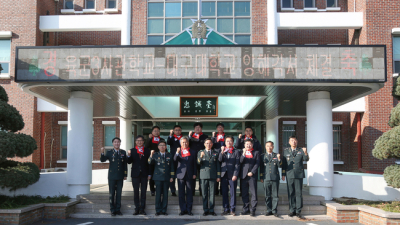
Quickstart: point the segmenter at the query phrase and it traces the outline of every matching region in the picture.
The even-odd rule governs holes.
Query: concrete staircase
[[[179,206],[179,201],[178,197],[168,196],[168,216],[155,216],[155,197],[150,195],[150,191],[147,191],[146,210],[147,216],[139,215],[134,217],[132,214],[135,208],[133,198],[133,191],[124,191],[121,200],[122,203],[121,212],[125,215],[113,217],[112,218],[128,218],[147,219],[151,218],[164,219],[205,219],[209,220],[220,219],[269,220],[274,220],[287,219],[296,220],[299,218],[295,217],[291,218],[287,216],[289,212],[288,198],[285,191],[281,190],[279,191],[286,194],[279,195],[278,213],[280,217],[269,216],[267,217],[263,215],[266,210],[266,207],[264,201],[264,195],[259,192],[258,200],[258,204],[256,213],[257,217],[244,216],[240,216],[240,212],[242,211],[242,201],[241,197],[237,196],[237,205],[236,210],[237,216],[220,216],[223,210],[222,203],[222,195],[216,196],[215,211],[219,216],[202,216],[203,212],[202,205],[202,199],[197,190],[194,198],[194,202],[192,211],[195,216],[190,216],[186,215],[182,216],[178,215],[180,211]],[[111,218],[109,204],[108,193],[104,191],[100,192],[91,191],[91,194],[78,196],[82,203],[76,205],[75,213],[70,216],[74,218]],[[326,202],[322,196],[303,195],[303,206],[302,214],[306,219],[321,220],[331,220],[326,214],[326,206],[322,205]]]

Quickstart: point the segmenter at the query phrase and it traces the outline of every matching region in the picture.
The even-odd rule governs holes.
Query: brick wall
[[[278,43],[281,44],[298,44],[296,45],[313,44],[323,45],[332,44],[337,44],[346,45],[348,42],[347,30],[326,29],[328,30],[278,30]]]
[[[334,222],[339,223],[358,223],[359,221],[359,211],[357,210],[351,210],[353,211],[347,210],[343,211],[339,210],[336,210],[329,207],[327,207],[327,215],[331,217]]]
[[[131,30],[131,44],[134,45],[146,45],[147,43],[147,0],[132,0],[132,9],[131,13],[132,17]]]
[[[9,213],[1,214],[0,219],[0,224],[17,224],[22,225],[31,224],[38,221],[42,220],[43,216],[44,209],[43,208],[38,208],[31,211],[25,212],[20,214],[18,213]]]
[[[267,5],[267,1],[263,0],[253,0],[252,3],[252,44],[267,44],[268,42],[268,32],[267,34],[268,26]]]
[[[94,31],[90,32],[62,32],[58,33],[58,45],[120,45],[121,43],[121,32],[117,31]]]

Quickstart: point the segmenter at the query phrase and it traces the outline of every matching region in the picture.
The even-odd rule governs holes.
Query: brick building
[[[396,17],[398,9],[397,1],[329,0],[235,0],[229,1],[205,0],[201,3],[202,19],[207,19],[207,25],[236,43],[257,45],[278,44],[284,46],[297,45],[322,45],[326,46],[349,45],[386,45],[386,60],[387,80],[382,88],[373,93],[359,99],[350,98],[333,109],[332,115],[333,127],[333,162],[335,171],[366,172],[381,173],[386,166],[395,163],[395,160],[377,160],[371,154],[375,140],[390,128],[387,124],[391,109],[398,103],[391,95],[393,77],[400,69],[399,59],[400,49],[400,19]],[[25,121],[25,127],[21,132],[31,135],[36,139],[39,148],[29,157],[15,160],[32,161],[41,168],[56,168],[62,170],[67,168],[67,135],[68,113],[65,107],[58,107],[38,98],[31,92],[22,90],[15,81],[16,46],[107,46],[130,45],[158,45],[166,42],[192,24],[191,19],[197,19],[199,9],[197,1],[129,0],[42,0],[22,1],[0,0],[0,51],[0,63],[5,69],[0,76],[0,83],[6,90],[10,99],[10,103],[20,111]],[[256,104],[249,116],[240,120],[225,118],[218,120],[200,119],[205,125],[205,133],[211,134],[217,122],[222,121],[228,124],[227,132],[236,136],[243,131],[246,125],[254,126],[256,135],[264,142],[273,139],[281,153],[287,145],[287,138],[291,135],[297,135],[300,146],[307,146],[307,119],[305,113],[301,115],[282,115],[271,119],[256,113]],[[120,115],[103,116],[93,118],[92,169],[103,169],[109,166],[98,162],[102,145],[111,147],[110,138],[120,135]],[[174,124],[181,124],[185,133],[191,130],[192,122],[199,119],[140,117],[137,113],[132,119],[132,135],[127,136],[131,145],[133,137],[139,134],[149,135],[151,126],[157,124],[162,128],[161,135],[166,137]],[[269,135],[268,121],[273,123],[275,131],[274,137]],[[138,107],[147,108],[143,101],[135,99]],[[58,92],[57,86],[48,86],[46,90]],[[104,98],[116,100],[110,94],[104,93]],[[70,87],[69,91],[79,91],[79,88]],[[190,95],[189,91],[181,95]],[[289,102],[294,99],[281,100]]]

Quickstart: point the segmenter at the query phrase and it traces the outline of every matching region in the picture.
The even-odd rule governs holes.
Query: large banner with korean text
[[[292,45],[276,46],[235,45],[234,46],[108,46],[28,47],[17,47],[15,72],[17,82],[70,82],[157,81],[251,81],[274,82],[369,82],[386,82],[386,47],[382,45],[364,46],[296,46]]]

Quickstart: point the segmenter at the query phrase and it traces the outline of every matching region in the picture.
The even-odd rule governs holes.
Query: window
[[[10,70],[10,65],[11,47],[11,40],[9,39],[5,39],[7,40],[0,40],[0,64],[3,70],[0,71],[1,75],[8,76],[9,76]]]
[[[400,37],[393,37],[393,55],[394,69],[394,73],[400,73]]]
[[[334,125],[333,128],[333,160],[336,161],[340,161],[341,159],[341,126],[339,125]]]
[[[107,7],[105,8],[112,9],[117,8],[117,0],[107,0]]]
[[[64,9],[74,9],[74,7],[73,0],[65,0],[64,3]]]
[[[106,149],[111,149],[113,148],[112,141],[113,138],[116,137],[116,126],[104,126],[104,144]]]
[[[85,3],[86,9],[95,9],[95,0],[86,0],[86,5]]]
[[[289,137],[295,135],[295,125],[283,125],[282,128],[282,139],[283,147],[284,149],[290,147],[289,142]]]
[[[166,41],[186,28],[191,27],[193,23],[191,19],[197,19],[198,13],[198,7],[197,2],[183,1],[165,2],[148,2],[148,45],[158,45]],[[207,25],[239,44],[251,44],[251,12],[250,1],[207,1],[202,3],[202,19],[207,19]]]
[[[61,126],[61,159],[67,159],[67,135],[68,131],[67,126]]]
[[[326,0],[327,4],[327,6],[325,7],[329,8],[334,7],[338,7],[337,0]]]
[[[315,0],[304,0],[304,8],[314,8],[315,6]]]
[[[293,0],[281,0],[281,8],[293,8]]]

